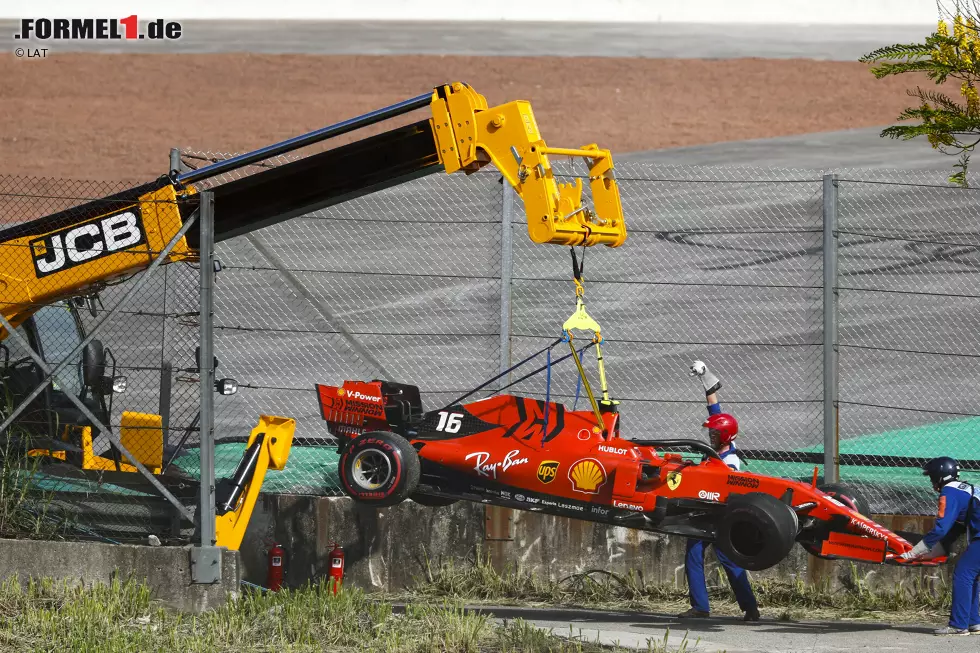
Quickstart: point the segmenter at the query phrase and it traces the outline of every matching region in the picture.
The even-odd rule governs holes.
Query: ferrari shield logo
[[[606,474],[604,469],[599,461],[592,459],[584,459],[577,462],[570,468],[568,476],[574,491],[590,494],[598,494],[598,488],[604,484],[606,480]]]
[[[677,471],[669,472],[666,478],[666,483],[669,489],[672,491],[677,489],[681,483],[682,479],[681,473]]]
[[[539,466],[537,470],[537,477],[540,482],[544,484],[547,484],[551,482],[556,478],[559,461],[543,461]]]

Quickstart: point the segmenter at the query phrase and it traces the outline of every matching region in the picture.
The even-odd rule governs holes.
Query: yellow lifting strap
[[[602,337],[601,328],[597,321],[588,314],[584,301],[584,286],[582,282],[582,274],[584,266],[584,253],[581,267],[579,265],[573,249],[571,251],[573,267],[573,280],[576,286],[576,309],[572,314],[563,324],[563,335],[567,339],[581,379],[597,419],[599,425],[602,429],[603,423],[600,409],[573,342],[574,337],[573,329],[592,331],[597,354],[597,365],[600,378],[602,397],[604,404],[610,403],[606,376],[601,348]]]
[[[600,429],[603,427],[603,422],[600,409],[594,395],[575,347],[570,333],[568,333],[568,340],[572,357],[575,362],[576,366],[592,408],[597,420],[597,424]]]

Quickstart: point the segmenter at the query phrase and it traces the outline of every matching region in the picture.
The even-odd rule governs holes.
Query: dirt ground
[[[142,55],[58,54],[44,60],[17,59],[10,53],[0,59],[0,174],[108,180],[144,180],[165,173],[171,146],[232,152],[258,147],[423,93],[436,84],[459,79],[471,84],[494,104],[516,99],[531,100],[544,138],[553,146],[577,146],[593,142],[620,152],[889,124],[908,103],[905,89],[916,84],[914,79],[875,80],[864,64],[802,60],[666,60],[599,58],[493,58],[450,56],[333,56],[229,54],[213,55]]]

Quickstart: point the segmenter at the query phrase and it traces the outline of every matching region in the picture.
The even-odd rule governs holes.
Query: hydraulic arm
[[[189,220],[199,208],[198,183],[209,179],[214,198],[214,238],[220,241],[439,171],[473,173],[491,162],[524,201],[531,241],[572,246],[621,245],[627,236],[610,152],[592,144],[580,149],[549,148],[542,139],[529,104],[520,100],[489,108],[485,98],[463,83],[452,83],[400,103],[189,172],[174,171],[154,181],[50,215],[0,229],[0,312],[15,328],[57,300],[97,293],[105,284],[145,270],[165,251],[170,251],[161,263],[198,259],[198,233]],[[33,450],[33,454],[78,465],[84,470],[126,477],[143,464],[151,481],[165,477],[163,416],[123,412],[118,446],[135,453],[137,460],[100,457],[93,452],[93,429],[73,418],[51,437],[50,448]],[[286,463],[295,423],[288,418],[264,416],[252,434],[236,475],[219,488],[218,544],[238,547],[267,468],[280,469]],[[223,183],[214,183],[217,176],[428,106],[431,117]],[[585,160],[593,205],[583,206],[581,177],[559,183],[549,161],[554,155]],[[36,396],[41,377],[24,386]],[[0,342],[10,335],[0,327]]]
[[[198,207],[194,183],[428,106],[433,117],[212,187],[215,198],[215,240],[219,241],[439,171],[472,173],[491,162],[514,188],[525,204],[529,235],[535,243],[620,246],[627,238],[611,154],[591,144],[581,149],[549,148],[541,137],[529,103],[520,100],[489,108],[484,97],[458,81],[392,106],[190,172],[170,174],[158,180],[48,216],[0,230],[0,310],[16,326],[41,306],[62,298],[91,293],[108,281],[145,269],[166,244],[177,235],[185,219]],[[582,158],[586,161],[593,207],[583,206],[581,178],[557,182],[550,160],[551,156]],[[197,235],[193,228],[172,248],[169,261],[196,257]]]

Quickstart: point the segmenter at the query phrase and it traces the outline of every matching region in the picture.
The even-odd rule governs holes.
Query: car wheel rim
[[[390,459],[382,452],[376,449],[365,449],[354,456],[352,467],[352,478],[358,486],[372,491],[382,487],[388,482],[392,474],[392,465]]]
[[[765,548],[767,539],[763,533],[756,524],[749,522],[737,522],[732,526],[731,533],[731,543],[736,552],[749,557],[753,557],[759,555]]]

